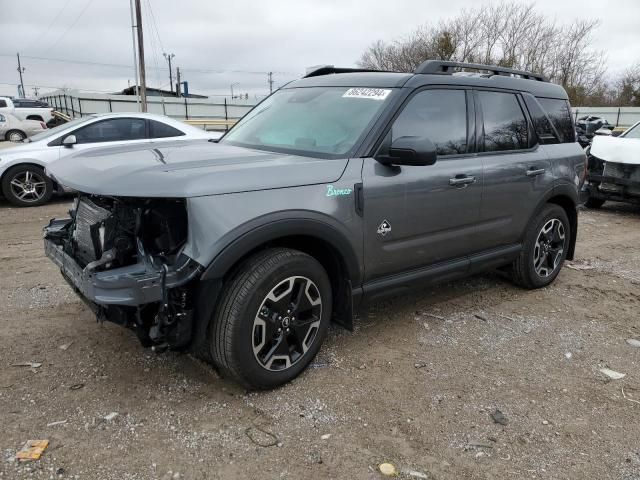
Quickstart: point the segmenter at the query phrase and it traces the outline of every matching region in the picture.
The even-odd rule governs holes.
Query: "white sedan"
[[[44,122],[35,120],[21,120],[13,115],[8,113],[0,113],[0,140],[5,140],[15,142],[21,142],[26,138],[42,132],[48,128]]]
[[[27,139],[23,143],[11,148],[0,150],[0,182],[3,196],[14,205],[23,207],[40,205],[48,201],[53,193],[66,190],[63,186],[55,184],[45,173],[46,164],[87,149],[110,145],[123,145],[174,141],[201,140],[205,141],[219,138],[220,134],[204,131],[165,116],[142,113],[115,113],[113,114],[97,114],[73,120]]]

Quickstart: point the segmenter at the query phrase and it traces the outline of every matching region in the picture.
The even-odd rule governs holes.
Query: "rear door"
[[[479,90],[474,91],[477,116],[478,154],[484,166],[484,188],[478,235],[477,249],[482,250],[518,243],[529,220],[545,193],[552,189],[554,180],[552,165],[543,149],[539,145],[522,98],[519,94],[507,91],[487,90]]]
[[[473,241],[479,217],[482,192],[482,165],[475,155],[473,146],[474,116],[471,89],[437,87],[418,91],[407,100],[385,135],[381,150],[395,139],[404,136],[428,137],[437,147],[438,158],[435,164],[428,166],[386,166],[371,158],[364,159],[363,170],[365,280],[371,280],[465,256]]]

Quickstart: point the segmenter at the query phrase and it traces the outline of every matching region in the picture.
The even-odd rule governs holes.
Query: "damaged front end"
[[[80,194],[70,212],[70,218],[52,220],[44,229],[45,254],[59,266],[64,277],[96,314],[99,321],[108,320],[135,330],[144,346],[153,346],[158,352],[167,349],[182,349],[188,345],[192,336],[194,317],[194,285],[203,270],[202,266],[183,253],[188,237],[187,212],[185,200],[179,199],[149,199],[99,196]]]
[[[624,202],[640,204],[640,164],[612,162],[604,160],[592,154],[588,154],[588,169],[587,174],[588,182],[585,186],[588,192],[589,197],[598,199]]]

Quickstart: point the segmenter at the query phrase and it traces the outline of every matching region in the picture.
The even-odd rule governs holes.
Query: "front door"
[[[431,88],[419,91],[410,97],[386,134],[381,149],[387,148],[393,140],[405,136],[428,137],[436,146],[438,158],[435,164],[428,166],[386,166],[371,158],[364,159],[363,166],[365,282],[457,258],[463,258],[473,242],[479,217],[483,179],[482,165],[473,152],[474,115],[470,92],[464,89]]]

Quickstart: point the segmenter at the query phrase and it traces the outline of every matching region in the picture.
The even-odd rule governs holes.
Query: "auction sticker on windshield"
[[[370,88],[351,88],[343,94],[343,98],[363,98],[377,100],[384,100],[388,96],[391,91],[390,89]]]

